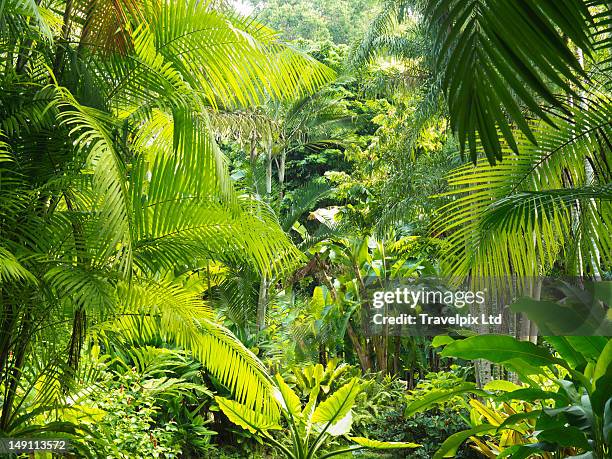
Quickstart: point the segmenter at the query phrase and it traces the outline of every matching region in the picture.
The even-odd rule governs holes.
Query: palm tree
[[[561,10],[555,1],[527,2],[440,0],[388,0],[358,48],[353,51],[353,61],[361,65],[380,55],[404,59],[421,56],[428,68],[423,84],[431,89],[424,101],[423,114],[442,94],[447,103],[449,123],[458,140],[462,153],[467,150],[476,165],[461,166],[450,177],[451,192],[444,196],[452,201],[441,209],[441,216],[434,228],[436,234],[448,235],[451,245],[447,254],[447,272],[458,277],[491,277],[514,274],[526,277],[547,273],[555,266],[567,274],[601,276],[610,263],[610,108],[610,20],[612,13],[609,2],[576,0],[566,2]]]
[[[611,177],[609,165],[612,149],[609,139],[612,133],[610,89],[612,85],[609,42],[611,34],[609,19],[612,15],[609,2],[574,0],[566,3],[561,13],[556,2],[461,2],[437,0],[423,2],[423,13],[436,44],[436,71],[441,75],[452,127],[457,132],[461,149],[467,144],[474,160],[484,154],[486,160],[458,169],[450,178],[453,200],[445,209],[436,231],[450,233],[449,272],[459,276],[492,277],[514,274],[524,277],[546,274],[555,268],[569,275],[600,277],[610,267]]]
[[[184,279],[206,266],[209,261],[243,263],[269,275],[287,269],[299,256],[273,215],[247,195],[239,195],[231,185],[226,164],[211,132],[210,112],[246,107],[268,98],[296,98],[314,90],[332,76],[330,69],[284,46],[270,29],[212,2],[135,1],[122,3],[67,0],[61,3],[8,0],[0,9],[1,94],[0,99],[0,203],[2,218],[0,222],[0,387],[3,393],[0,431],[32,435],[35,417],[53,407],[65,407],[84,346],[92,339],[109,336],[127,343],[140,343],[155,338],[187,349],[240,401],[275,416],[279,412],[269,392],[270,380],[261,364],[232,334],[215,322],[213,313],[201,293],[185,287]],[[68,430],[66,423],[46,427]]]
[[[345,107],[343,97],[335,88],[327,86],[317,91],[292,100],[269,99],[263,104],[246,111],[217,112],[211,118],[216,130],[222,138],[239,142],[249,153],[253,173],[257,167],[257,159],[263,155],[265,166],[265,187],[260,190],[257,181],[247,185],[254,188],[256,193],[267,197],[268,201],[276,201],[279,209],[284,195],[286,172],[286,161],[289,154],[306,150],[316,150],[344,145],[343,135],[347,134],[352,126],[352,120]],[[272,191],[274,165],[276,166],[279,199],[274,199]]]

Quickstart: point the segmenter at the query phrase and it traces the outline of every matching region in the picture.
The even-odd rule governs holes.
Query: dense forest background
[[[0,455],[8,442],[37,440],[68,440],[68,457],[119,458],[473,458],[610,458],[612,435],[612,347],[610,321],[612,234],[612,6],[605,0],[482,1],[478,0],[261,0],[230,2],[223,0],[0,0]],[[487,293],[487,304],[504,309],[502,330],[479,329],[434,336],[370,332],[371,295],[405,280],[451,279]],[[543,278],[554,279],[553,289],[544,289]]]

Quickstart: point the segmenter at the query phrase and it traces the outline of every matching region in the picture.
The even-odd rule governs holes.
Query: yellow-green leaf
[[[215,399],[220,408],[230,421],[235,424],[254,434],[260,432],[264,432],[268,430],[278,429],[282,428],[275,421],[275,420],[266,416],[262,412],[257,412],[249,408],[244,405],[232,400],[217,396]]]
[[[318,406],[315,411],[312,418],[312,423],[333,423],[347,415],[354,403],[356,397],[359,393],[361,389],[358,378],[353,378],[350,382],[340,388]]]
[[[359,445],[363,446],[367,448],[378,449],[392,449],[413,448],[417,448],[421,446],[420,444],[405,442],[386,442],[370,439],[363,437],[349,437],[349,439]]]

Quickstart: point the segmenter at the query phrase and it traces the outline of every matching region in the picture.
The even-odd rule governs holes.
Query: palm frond
[[[351,51],[349,58],[349,62],[357,68],[368,63],[381,51],[379,45],[393,41],[395,45],[400,44],[394,35],[397,31],[398,25],[408,16],[411,1],[401,0],[386,0],[381,7],[380,12],[373,20],[365,35],[355,47]],[[403,42],[401,48],[400,54],[412,54],[405,51],[411,46]],[[393,46],[393,51],[397,51],[398,46]]]
[[[134,18],[135,24],[139,24],[132,33],[131,44],[135,54],[129,54],[131,60],[114,61],[113,67],[117,70],[122,66],[124,75],[112,91],[113,99],[124,100],[136,91],[154,102],[156,94],[167,94],[169,90],[178,97],[178,90],[183,86],[189,89],[187,97],[195,95],[206,105],[217,107],[252,106],[268,95],[280,98],[292,98],[315,89],[333,77],[332,71],[312,58],[284,45],[267,29],[258,25],[256,21],[243,19],[237,16],[230,17],[202,2],[191,0],[187,2],[153,2],[145,0],[138,5],[143,18]],[[129,17],[129,11],[124,11],[125,15]],[[237,61],[241,62],[240,66],[234,65]]]
[[[310,210],[320,201],[329,195],[332,191],[331,187],[327,184],[322,182],[314,181],[308,183],[297,189],[292,194],[292,202],[289,210],[282,218],[282,227],[285,232],[289,232],[292,226],[297,222],[300,217]]]
[[[116,150],[113,140],[106,124],[112,124],[112,119],[106,115],[92,108],[82,106],[66,91],[59,91],[61,99],[60,106],[65,109],[61,112],[61,122],[70,128],[70,135],[74,137],[75,146],[86,156],[88,165],[93,171],[93,186],[99,198],[100,237],[101,243],[94,263],[106,262],[111,254],[115,254],[117,262],[121,270],[127,274],[131,264],[132,254],[130,210],[130,198],[126,183],[126,173],[124,161]]]
[[[98,337],[113,335],[128,342],[142,344],[159,337],[170,343],[174,343],[190,353],[201,362],[214,378],[227,387],[237,400],[255,409],[261,410],[278,419],[279,414],[270,389],[270,378],[257,358],[225,328],[214,321],[212,312],[199,296],[183,290],[180,286],[166,282],[154,282],[143,279],[135,279],[131,285],[123,284],[118,285],[118,295],[122,300],[123,314],[115,319],[97,326],[93,333]]]
[[[7,26],[6,21],[11,23],[7,29],[13,27],[22,28],[28,32],[23,32],[29,34],[34,32],[38,33],[43,38],[51,42],[53,37],[51,28],[45,19],[38,2],[31,0],[4,0],[0,8],[0,24],[3,24],[2,30]],[[34,28],[28,22],[30,18],[33,19]],[[20,20],[21,24],[15,23],[16,18]],[[5,34],[0,33],[0,37]]]
[[[553,119],[540,107],[539,98],[562,112],[568,113],[568,107],[555,93],[554,87],[560,88],[565,94],[578,98],[575,88],[580,88],[588,78],[566,40],[566,36],[589,56],[593,53],[594,45],[590,32],[594,20],[585,2],[579,0],[566,2],[561,12],[557,1],[549,0],[538,2],[491,2],[479,0],[431,0],[426,3],[423,14],[435,39],[436,68],[443,76],[443,87],[446,93],[453,130],[458,133],[462,151],[468,143],[472,159],[476,160],[477,132],[489,161],[493,164],[502,158],[502,146],[498,138],[498,129],[513,151],[519,152],[508,118],[514,122],[528,139],[535,143],[536,139],[523,114],[519,101],[534,114],[554,126]]]
[[[547,272],[553,265],[574,253],[579,254],[566,269],[579,275],[591,267],[589,273],[599,272],[609,266],[610,242],[610,170],[606,165],[610,162],[611,150],[607,141],[612,133],[612,103],[609,98],[603,98],[585,108],[574,108],[570,120],[555,120],[558,129],[541,126],[533,128],[540,146],[536,147],[525,138],[520,142],[521,154],[517,156],[507,149],[502,163],[492,166],[481,160],[476,166],[466,165],[453,172],[449,178],[449,185],[455,189],[447,194],[455,199],[442,209],[442,216],[435,227],[438,234],[447,234],[450,243],[448,271],[462,279],[469,274],[479,277],[499,277],[513,273],[523,276],[536,276]],[[587,163],[597,165],[593,168],[593,176],[589,178]]]

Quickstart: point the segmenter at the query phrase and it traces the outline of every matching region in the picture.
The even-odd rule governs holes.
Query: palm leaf
[[[526,138],[521,141],[521,156],[506,150],[503,163],[491,166],[482,161],[476,166],[466,165],[453,172],[449,178],[449,184],[455,189],[447,194],[456,198],[442,209],[442,215],[435,226],[435,232],[449,234],[448,271],[462,279],[470,272],[478,277],[501,277],[514,272],[522,276],[536,276],[545,272],[556,262],[563,259],[567,260],[570,271],[579,272],[581,267],[591,266],[592,271],[599,272],[610,263],[610,205],[609,172],[605,166],[598,166],[609,161],[611,151],[605,140],[612,135],[612,105],[609,99],[604,98],[586,109],[572,111],[573,118],[569,120],[555,120],[559,128],[535,127],[539,147],[532,145]],[[593,178],[586,174],[586,162],[595,165]]]
[[[271,380],[263,366],[253,354],[225,328],[215,322],[212,312],[199,295],[184,290],[181,286],[166,282],[154,282],[143,279],[134,279],[133,284],[119,284],[117,294],[123,306],[123,314],[116,318],[96,326],[92,332],[94,337],[114,336],[121,341],[135,343],[144,343],[160,336],[165,342],[174,343],[189,352],[222,384],[232,393],[238,402],[271,418],[278,419],[279,415],[278,408],[273,397]]]
[[[498,138],[498,128],[509,146],[517,153],[518,147],[507,117],[516,123],[526,137],[535,143],[536,139],[521,110],[519,102],[529,108],[535,115],[551,124],[553,120],[539,107],[539,98],[567,114],[568,108],[555,93],[552,85],[559,87],[567,95],[579,97],[573,87],[582,87],[582,81],[588,79],[575,55],[566,43],[565,36],[569,38],[588,55],[592,53],[594,45],[589,32],[594,20],[584,1],[578,0],[565,2],[562,12],[555,0],[536,2],[494,2],[478,0],[432,0],[425,3],[424,16],[436,41],[437,69],[444,76],[443,83],[450,111],[452,128],[458,134],[462,151],[468,142],[473,161],[477,156],[477,132],[491,165],[503,157],[501,144]],[[499,106],[503,106],[508,113],[503,113]]]

